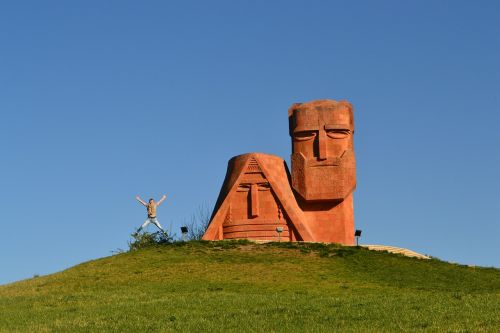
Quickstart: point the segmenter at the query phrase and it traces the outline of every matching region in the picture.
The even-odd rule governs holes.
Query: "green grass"
[[[332,245],[276,243],[261,245],[244,242],[190,242],[190,243],[159,246],[117,255],[81,264],[59,273],[18,282],[0,287],[0,332],[157,332],[168,331],[291,332],[496,332],[500,331],[500,270],[492,268],[477,268],[447,263],[437,260],[419,260],[385,253]]]

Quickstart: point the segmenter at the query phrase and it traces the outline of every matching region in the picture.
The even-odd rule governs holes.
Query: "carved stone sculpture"
[[[208,228],[203,238],[210,240],[235,239],[278,240],[277,226],[284,229],[279,237],[283,240],[299,241],[313,241],[311,234],[303,222],[305,218],[301,210],[298,206],[289,184],[288,172],[284,160],[276,156],[259,153],[250,153],[234,157],[229,161],[227,173]]]
[[[354,219],[352,194],[356,186],[355,157],[354,159],[353,140],[354,127],[353,110],[351,104],[345,101],[337,102],[329,100],[321,100],[300,104],[294,104],[289,110],[289,118],[290,134],[292,138],[292,184],[298,203],[305,215],[315,241],[340,243],[349,245],[354,243]]]
[[[208,240],[239,239],[303,241],[334,242],[349,245],[354,244],[354,222],[352,194],[356,186],[355,163],[353,145],[354,122],[352,105],[346,101],[321,100],[292,105],[288,112],[290,135],[292,139],[292,173],[291,178],[285,162],[277,156],[258,153],[253,153],[236,156],[229,161],[226,177],[213,212],[210,224],[202,239]],[[277,227],[283,231],[278,236]]]

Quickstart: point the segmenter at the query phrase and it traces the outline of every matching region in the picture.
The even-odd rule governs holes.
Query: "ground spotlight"
[[[283,231],[283,227],[278,227],[277,226],[276,231],[278,234],[278,240],[280,243],[280,236]]]
[[[188,227],[186,226],[182,226],[181,229],[182,237],[183,241],[186,241],[187,236],[188,232]]]
[[[356,246],[359,246],[359,237],[361,237],[362,230],[356,229],[355,232],[354,236],[356,237]]]

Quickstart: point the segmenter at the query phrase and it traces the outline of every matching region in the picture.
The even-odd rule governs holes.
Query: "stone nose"
[[[258,217],[259,215],[259,197],[258,188],[257,184],[252,184],[250,188],[250,202],[251,208],[250,206],[251,217]]]
[[[317,139],[318,151],[318,157],[317,155],[318,160],[326,160],[327,158],[327,148],[326,146],[327,142],[326,133],[325,131],[320,129],[318,135]]]

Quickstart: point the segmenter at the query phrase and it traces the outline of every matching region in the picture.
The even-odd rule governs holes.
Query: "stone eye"
[[[270,184],[268,183],[261,183],[257,184],[258,186],[258,190],[261,191],[266,191],[270,190]]]
[[[240,184],[237,189],[238,192],[248,192],[250,189],[250,185],[248,184]]]
[[[316,131],[300,131],[298,132],[294,132],[294,139],[298,141],[304,141],[314,139],[316,136]]]
[[[328,137],[335,139],[342,139],[348,137],[350,133],[350,130],[348,129],[328,129],[326,130]]]

